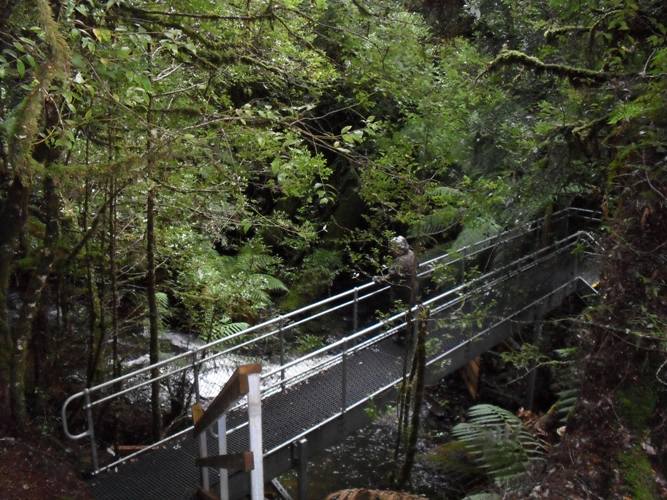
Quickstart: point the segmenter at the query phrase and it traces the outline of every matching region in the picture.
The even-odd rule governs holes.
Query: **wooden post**
[[[260,373],[252,373],[247,376],[248,384],[248,410],[250,451],[253,453],[254,467],[250,474],[251,478],[251,500],[264,500],[263,450],[262,433],[261,399],[260,388]]]
[[[195,460],[196,465],[202,468],[202,482],[201,495],[213,495],[210,491],[210,481],[208,467],[219,469],[219,495],[221,500],[229,500],[229,485],[228,476],[230,468],[251,473],[251,500],[264,500],[263,457],[260,378],[261,365],[251,364],[238,367],[218,395],[204,412],[200,404],[195,404],[192,408],[194,424],[194,436],[199,438],[199,458]],[[250,451],[229,455],[227,454],[226,421],[226,414],[235,402],[246,394],[248,398],[248,410],[250,441]],[[209,427],[217,422],[218,442],[218,455],[209,457],[207,451],[206,434]]]
[[[199,458],[207,458],[207,448],[206,433],[204,432],[198,436],[199,446]],[[195,425],[200,421],[204,414],[204,411],[201,404],[197,403],[192,406],[192,418]],[[209,472],[207,467],[201,467],[201,479],[202,489],[206,492],[208,492],[210,485]]]
[[[467,363],[467,365],[461,370],[462,377],[465,383],[471,397],[476,401],[479,397],[479,388],[480,366],[481,360],[479,356]]]

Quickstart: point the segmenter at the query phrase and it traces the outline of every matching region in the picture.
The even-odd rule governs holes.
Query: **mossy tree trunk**
[[[159,362],[159,322],[156,292],[155,235],[156,195],[156,189],[154,185],[150,185],[147,195],[146,210],[146,226],[147,294],[150,343],[149,348],[150,364]],[[152,429],[154,439],[160,439],[162,426],[162,420],[160,406],[160,381],[151,383]],[[151,178],[155,170],[155,165],[152,136],[153,132],[151,128],[152,120],[152,99],[149,99],[147,118],[147,142],[146,146],[148,182],[153,183]],[[151,369],[151,378],[159,377],[159,369]]]
[[[37,173],[34,164],[39,163],[48,167],[49,162],[54,159],[54,151],[43,141],[38,141],[44,115],[47,126],[54,116],[45,109],[46,97],[55,79],[67,71],[68,48],[60,33],[48,0],[36,0],[36,16],[45,33],[44,39],[48,50],[46,57],[36,68],[30,89],[24,96],[14,95],[18,104],[12,111],[13,125],[8,132],[7,157],[5,164],[7,171],[2,173],[10,179],[7,196],[0,210],[0,218],[3,222],[0,229],[0,359],[0,392],[4,401],[0,401],[0,408],[9,409],[4,416],[18,428],[24,427],[27,422],[25,391],[26,364],[33,320],[54,261],[58,230],[58,206],[54,180],[47,170],[43,182],[43,215],[45,222],[43,246],[38,253],[37,264],[27,275],[21,296],[21,306],[17,321],[11,322],[8,306],[10,282],[14,268],[16,250],[20,241],[24,241],[31,193]],[[12,16],[12,9],[16,4],[8,2],[0,24],[4,24]],[[17,86],[16,92],[23,92],[23,87]]]

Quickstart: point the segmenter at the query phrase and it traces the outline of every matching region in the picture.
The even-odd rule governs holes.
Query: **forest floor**
[[[66,500],[84,500],[93,499],[88,486],[78,475],[75,468],[63,451],[47,441],[29,438],[9,437],[1,437],[0,442],[0,500],[24,500],[43,499]]]

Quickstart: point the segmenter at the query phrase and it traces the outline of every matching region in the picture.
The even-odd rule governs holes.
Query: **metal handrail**
[[[72,395],[64,402],[61,413],[65,435],[74,440],[95,436],[90,420],[87,430],[78,434],[72,434],[69,428],[67,417],[67,407],[76,399],[83,397],[87,399],[82,407],[89,412],[92,407],[162,379],[206,363],[216,358],[245,346],[289,329],[326,314],[357,303],[387,290],[388,285],[360,296],[359,292],[373,287],[376,283],[368,282],[335,295],[250,327],[238,333],[208,343],[195,349],[139,369]],[[449,265],[472,257],[484,251],[535,231],[541,227],[534,225],[542,220],[536,219],[522,225],[526,230],[518,231],[516,227],[421,263],[420,267],[428,268],[419,275],[430,274],[433,270],[433,264],[451,256],[455,258],[443,264]],[[287,325],[240,344],[197,360],[196,355],[210,348],[240,337],[351,295],[355,298]],[[192,363],[123,389],[91,402],[90,394],[154,370],[187,358],[194,358]],[[343,344],[375,331],[404,315],[400,313],[368,327],[348,337],[300,358],[284,364],[261,378],[266,379],[279,373],[283,373],[290,367]],[[534,255],[534,252],[512,263],[449,290],[437,297],[441,298],[460,291],[464,288],[473,284]],[[554,213],[551,218],[556,221],[571,215],[590,220],[600,220],[593,217],[588,217],[580,214],[596,215],[596,212],[583,209],[567,208]],[[282,380],[282,385],[296,377],[303,379],[303,373]],[[181,435],[180,432],[158,442],[162,443]],[[133,454],[123,458],[127,460]],[[315,371],[309,368],[308,372]],[[328,360],[324,364],[332,362]]]
[[[128,379],[186,358],[242,336],[298,315],[313,309],[374,286],[375,282],[371,281],[295,310],[252,326],[234,334],[215,340],[186,352],[146,366],[88,388],[89,392],[92,393],[124,381]],[[516,227],[467,245],[420,263],[419,267],[431,266],[432,264],[449,256],[456,256],[453,260],[447,262],[446,265],[452,264],[471,257],[491,248],[490,245],[460,257],[459,253],[491,241],[505,243],[536,230],[540,226],[530,227],[535,224],[540,223],[542,219],[535,219],[524,224],[528,229],[506,239],[501,239],[505,236],[517,231]],[[596,213],[593,211],[569,207],[553,213],[552,220],[559,220],[571,212]],[[292,328],[305,322],[341,308],[340,305],[303,319],[293,324],[287,325],[286,329]],[[360,297],[359,301],[363,300],[388,289],[390,286],[385,286],[380,289]],[[423,276],[432,272],[432,268],[428,269],[419,275]],[[83,396],[84,391],[74,394],[74,398]],[[215,354],[221,355],[232,351],[226,351]],[[259,338],[265,338],[271,335],[267,334]],[[183,370],[173,371],[173,374],[178,373]],[[274,329],[273,334],[279,331]],[[348,306],[354,302],[348,302]],[[206,360],[199,360],[200,363]]]
[[[581,238],[591,239],[590,233],[579,231],[548,246],[524,256],[501,268],[490,272],[471,281],[477,282],[508,269],[518,262],[524,262],[537,255],[547,253],[536,260],[495,278],[479,287],[458,296],[433,310],[433,314],[439,313],[495,286],[575,246]],[[401,312],[316,351],[305,355],[261,376],[263,380],[279,374],[283,370],[313,358],[320,354],[361,337],[405,316],[405,312]],[[510,319],[566,286],[568,282],[512,314],[502,319],[446,351],[429,362],[429,365],[458,350],[496,326]],[[364,342],[365,346],[355,345],[320,363],[319,367],[330,366],[334,364],[344,356],[367,348],[385,338],[406,325],[406,322],[402,322]],[[193,429],[193,425],[183,430],[101,468],[96,473],[109,469],[180,436]],[[308,378],[302,372],[291,377],[262,388],[262,399],[274,394],[281,385],[291,386],[295,384],[289,382],[301,383]],[[453,294],[454,290],[449,290],[414,307],[416,309],[422,305],[432,305]],[[291,438],[264,454],[266,456],[298,438],[298,436]],[[247,421],[227,431],[227,436],[248,426]],[[349,407],[347,411],[368,400],[378,393],[378,391]],[[313,428],[318,428],[340,415],[340,413],[321,422]],[[402,379],[398,379],[379,390],[381,392],[391,387]],[[324,369],[316,371],[314,366],[309,371],[320,374]],[[245,403],[236,404],[235,408],[243,408]],[[457,292],[462,290],[463,286],[456,287]]]
[[[569,243],[548,254],[544,259],[548,258],[575,245],[578,240],[585,232],[579,231],[550,245],[514,261],[507,265],[456,287],[412,307],[410,311],[415,313],[420,307],[431,305],[474,284],[487,279],[492,276],[499,274],[515,264],[529,259],[539,254],[553,249],[568,241]],[[318,356],[347,343],[369,334],[386,325],[392,323],[396,320],[405,317],[405,312],[401,311],[388,318],[379,321],[351,335],[345,337],[274,369],[261,376],[264,380],[298,364]],[[503,276],[472,291],[467,294],[478,293],[498,284],[512,276]],[[455,301],[460,301],[468,296],[467,295],[456,297]],[[517,272],[522,272],[526,269],[520,268]],[[534,268],[534,262],[529,266]]]
[[[342,416],[343,414],[352,410],[374,399],[379,395],[395,386],[403,380],[402,376],[381,387],[370,394],[349,406],[344,411],[340,411],[332,415],[326,419],[277,445],[264,453],[264,458],[295,442],[305,436]],[[564,284],[534,301],[532,303],[504,318],[495,324],[483,330],[480,334],[484,334],[503,323],[511,320],[516,316],[539,303],[564,288],[581,279],[580,277],[576,277]],[[440,355],[426,362],[426,367],[436,363],[445,357],[462,348],[472,340],[472,337],[449,349]]]

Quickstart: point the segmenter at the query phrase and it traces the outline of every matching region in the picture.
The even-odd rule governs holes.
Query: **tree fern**
[[[449,229],[452,225],[457,223],[460,218],[459,210],[454,207],[446,207],[437,210],[412,224],[408,232],[408,236],[417,238],[437,235]]]
[[[156,292],[155,296],[156,298],[160,328],[162,330],[166,330],[168,323],[171,313],[169,306],[169,302],[168,295],[163,292]]]
[[[491,477],[499,484],[505,485],[524,475],[533,463],[543,460],[544,454],[544,444],[529,432],[518,417],[506,410],[490,404],[482,404],[471,407],[468,411],[468,422],[458,424],[453,428],[452,433],[464,446],[479,468]]]
[[[573,411],[579,396],[579,375],[577,372],[577,364],[575,363],[577,352],[577,348],[572,347],[555,350],[556,354],[562,363],[568,363],[559,367],[556,382],[558,389],[556,392],[557,398],[555,405],[555,409],[561,424],[565,424]]]
[[[240,332],[249,327],[248,323],[242,322],[231,322],[229,323],[217,323],[213,328],[210,337],[211,340],[215,340],[227,337]]]

